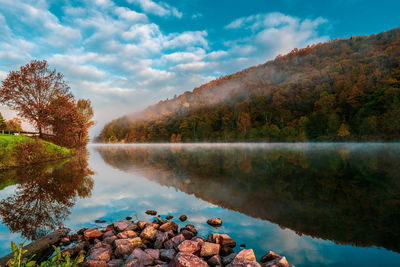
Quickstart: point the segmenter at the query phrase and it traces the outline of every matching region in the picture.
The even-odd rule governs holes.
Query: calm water
[[[153,218],[143,213],[148,209],[156,209],[162,216],[187,214],[189,220],[181,225],[191,223],[196,225],[201,236],[213,231],[228,233],[239,244],[243,243],[254,249],[258,258],[270,249],[284,255],[296,266],[393,266],[400,263],[400,144],[261,144],[203,145],[142,145],[88,146],[89,158],[81,157],[69,161],[55,162],[24,169],[17,169],[0,173],[0,247],[0,255],[8,254],[10,240],[20,241],[39,237],[62,225],[75,230],[95,224],[95,219],[104,219],[108,222],[123,219],[127,216],[148,220]],[[216,230],[205,223],[210,217],[221,217],[224,225]]]

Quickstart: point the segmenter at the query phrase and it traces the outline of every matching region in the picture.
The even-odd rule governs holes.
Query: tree
[[[41,137],[44,129],[48,126],[46,123],[49,117],[49,108],[53,99],[63,96],[66,99],[72,99],[72,95],[70,92],[70,88],[64,80],[62,74],[50,69],[46,60],[40,61],[34,60],[29,63],[21,67],[20,70],[10,72],[7,77],[3,80],[0,92],[0,102],[18,111],[18,115],[30,121],[35,125]]]
[[[6,128],[6,124],[4,119],[1,113],[0,114],[0,130],[5,130]]]
[[[12,131],[22,131],[22,123],[20,119],[15,117],[15,118],[5,121],[6,127],[7,130]]]

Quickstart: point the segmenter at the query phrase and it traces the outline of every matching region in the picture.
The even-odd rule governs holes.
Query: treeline
[[[369,36],[359,36],[346,39],[333,40],[327,43],[314,45],[300,50],[296,49],[284,56],[279,56],[274,60],[216,80],[197,88],[191,93],[187,92],[171,100],[162,101],[139,114],[122,117],[107,124],[98,138],[103,142],[148,142],[245,141],[284,141],[329,140],[333,141],[350,140],[400,140],[400,27],[386,32]]]

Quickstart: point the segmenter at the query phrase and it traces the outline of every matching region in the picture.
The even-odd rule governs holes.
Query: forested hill
[[[104,142],[159,142],[163,141],[178,142],[209,141],[289,141],[324,140],[340,141],[345,140],[400,140],[400,27],[377,35],[351,37],[347,39],[339,39],[301,49],[296,49],[284,56],[279,56],[274,60],[210,82],[171,100],[162,101],[140,113],[126,116],[115,120],[106,125],[98,138]]]

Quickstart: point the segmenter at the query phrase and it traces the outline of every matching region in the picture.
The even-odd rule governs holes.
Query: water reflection
[[[2,223],[6,225],[11,232],[18,232],[24,237],[30,239],[36,239],[61,226],[70,213],[70,209],[74,206],[78,197],[83,198],[89,197],[94,183],[92,179],[93,171],[88,168],[86,153],[82,152],[77,156],[71,159],[30,166],[22,168],[17,168],[1,172],[0,179],[2,187],[12,184],[18,184],[13,194],[0,202],[0,215],[2,218]]]
[[[270,221],[291,229],[298,233],[358,246],[380,246],[395,251],[400,252],[400,179],[400,145],[385,145],[290,145],[225,146],[116,146],[101,146],[96,148],[107,163],[114,167],[124,171],[138,173],[162,185],[172,186],[182,191],[217,205],[255,217]]]

